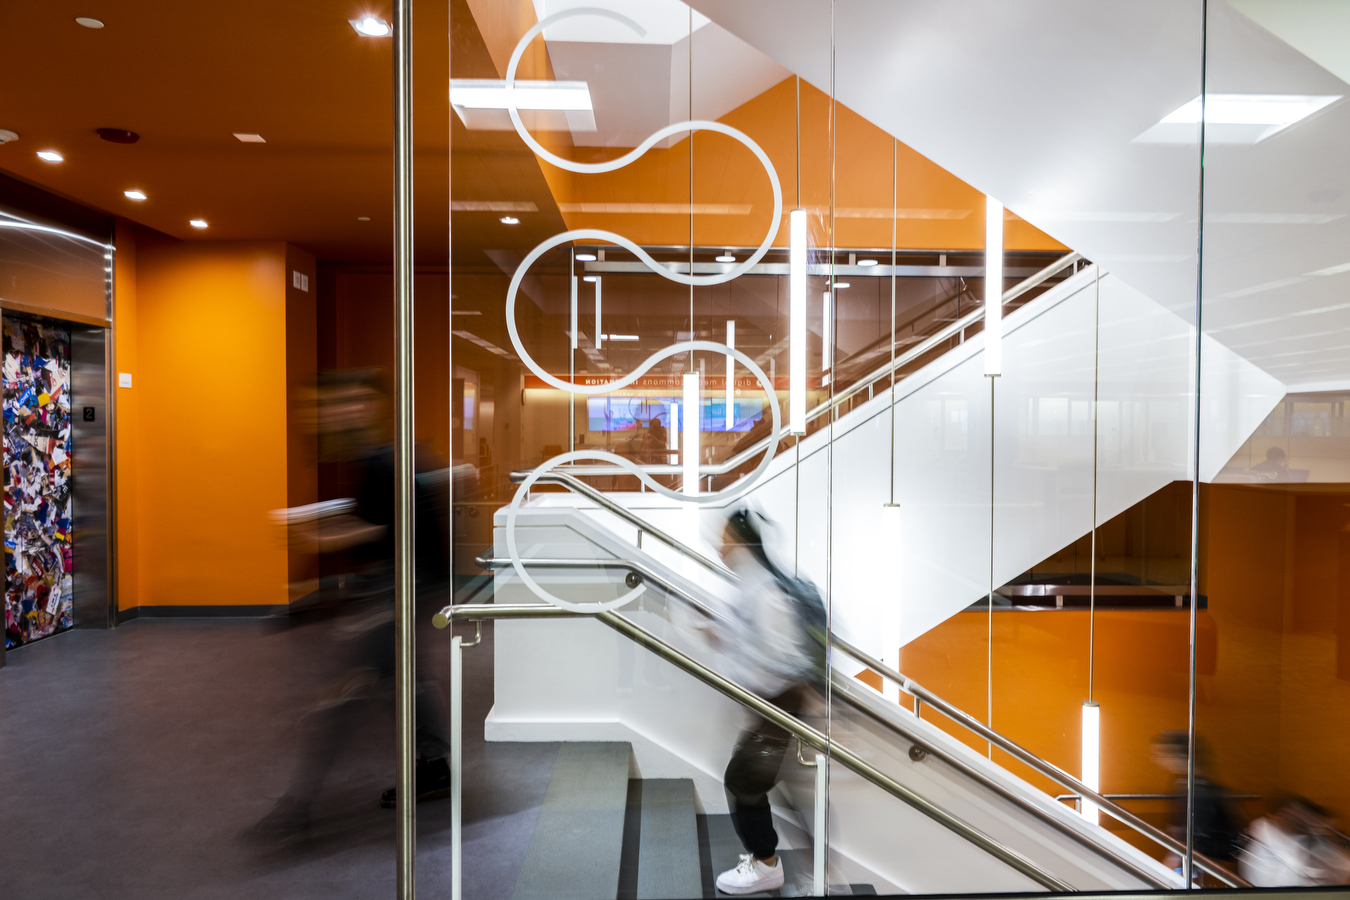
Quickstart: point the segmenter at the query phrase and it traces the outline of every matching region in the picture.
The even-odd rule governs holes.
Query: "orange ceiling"
[[[288,240],[325,260],[382,261],[392,257],[392,40],[359,37],[346,20],[370,13],[390,19],[390,0],[299,0],[218,4],[131,0],[52,1],[0,6],[0,55],[10,73],[0,114],[0,127],[20,133],[20,140],[0,146],[0,169],[103,211],[123,216],[184,240]],[[512,36],[534,22],[530,0],[452,0],[446,3],[415,3],[415,45],[417,256],[421,264],[445,264],[452,145],[455,200],[533,201],[540,212],[520,215],[521,225],[506,226],[491,212],[455,213],[455,262],[491,266],[484,249],[522,253],[568,226],[612,227],[644,243],[680,243],[665,234],[679,217],[659,216],[647,223],[559,213],[554,196],[570,201],[647,200],[626,188],[652,188],[686,166],[687,145],[656,153],[626,176],[582,180],[541,166],[513,133],[467,132],[449,110],[445,76],[452,57],[455,77],[500,78]],[[910,198],[909,206],[975,205],[971,188],[901,146],[902,183],[912,187],[922,172],[923,192],[947,196]],[[846,110],[839,123],[858,131],[859,145],[884,142],[884,176],[861,198],[846,197],[848,177],[840,185],[840,205],[889,206],[890,139]],[[900,233],[901,246],[979,246],[978,215],[958,224],[925,223],[910,236]],[[766,223],[761,213],[745,223],[709,222],[697,242],[757,243]],[[785,120],[774,89],[729,116],[757,120],[780,145]],[[720,171],[705,188],[762,189],[763,173]],[[109,144],[94,133],[99,127],[127,128],[142,135],[135,145]],[[738,169],[754,161],[712,137],[702,144]],[[852,236],[841,222],[839,241],[885,246],[873,233],[886,219]],[[549,77],[546,55],[529,55],[521,77]],[[1027,225],[1026,248],[1058,246]],[[107,27],[93,31],[73,21],[82,14],[98,17]],[[47,148],[63,153],[63,164],[44,163],[34,153]],[[233,132],[262,134],[266,144],[240,143]],[[793,153],[776,149],[781,172],[791,170]],[[139,203],[122,196],[131,187],[148,193]],[[785,177],[785,204],[793,204],[795,190]],[[188,226],[198,216],[211,224],[204,232]]]
[[[230,4],[105,0],[94,3],[53,1],[0,5],[0,53],[10,74],[0,115],[0,127],[20,133],[20,140],[0,146],[0,169],[93,207],[128,218],[183,239],[288,240],[325,259],[380,260],[391,258],[392,184],[391,40],[359,37],[346,21],[364,13],[391,18],[389,0],[289,0],[283,3],[242,0]],[[417,250],[420,263],[446,262],[449,129],[447,3],[417,3],[415,9]],[[511,230],[487,214],[470,215],[456,245],[528,246],[563,227],[535,161],[504,136],[469,134],[456,127],[456,165],[468,181],[456,187],[456,198],[482,194],[535,200],[542,212]],[[498,76],[463,2],[455,2],[456,75]],[[142,136],[134,146],[108,143],[93,133],[99,127],[129,128]],[[35,152],[56,149],[66,157],[62,164],[43,163]],[[93,31],[73,21],[79,15],[98,17],[107,27]],[[240,143],[233,132],[262,134],[266,144]],[[146,202],[128,201],[122,192],[135,187],[148,193]],[[210,228],[200,232],[187,224],[195,216],[208,220]]]

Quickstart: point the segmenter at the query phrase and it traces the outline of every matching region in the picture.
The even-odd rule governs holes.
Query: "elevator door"
[[[3,376],[5,551],[6,574],[5,605],[6,647],[24,644],[70,628],[73,624],[71,498],[70,335],[66,327],[7,315],[3,323]]]

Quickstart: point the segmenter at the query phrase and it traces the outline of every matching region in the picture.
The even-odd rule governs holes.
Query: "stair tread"
[[[702,850],[704,857],[704,897],[719,898],[731,896],[715,889],[714,883],[718,874],[736,865],[744,849],[734,830],[730,815],[707,815],[699,817],[702,832],[707,838]],[[813,865],[810,850],[780,847],[779,856],[784,867],[785,883],[782,889],[742,896],[762,898],[801,897],[810,895],[810,875]],[[831,884],[826,888],[829,895],[875,896],[877,892],[872,884],[855,883],[851,884]],[[706,840],[702,834],[699,841]]]
[[[696,799],[693,781],[689,779],[646,779],[641,782],[641,819],[637,890],[637,900],[697,900],[703,896],[700,862]]]
[[[617,896],[628,786],[630,746],[627,742],[568,742],[562,744],[513,894],[513,900],[544,900],[548,898],[583,900]]]

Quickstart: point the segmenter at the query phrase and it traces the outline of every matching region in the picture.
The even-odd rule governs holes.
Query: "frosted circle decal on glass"
[[[658,129],[627,154],[601,163],[578,163],[553,154],[536,141],[523,124],[513,98],[516,70],[528,44],[548,26],[563,19],[591,15],[616,21],[642,37],[646,32],[638,23],[616,12],[595,8],[574,8],[546,17],[524,34],[512,54],[505,77],[507,111],[520,138],[541,158],[555,167],[579,174],[600,174],[616,171],[636,161],[659,142],[674,134],[707,131],[723,134],[743,144],[761,163],[772,187],[774,206],[770,227],[756,251],[728,271],[702,276],[674,272],[657,262],[643,248],[623,235],[600,229],[575,229],[554,235],[534,247],[517,266],[508,289],[505,314],[511,344],[527,367],[546,384],[571,394],[600,395],[631,386],[660,361],[673,356],[700,351],[733,358],[751,372],[774,402],[770,403],[774,436],[781,433],[781,413],[772,382],[759,366],[744,353],[720,342],[696,340],[674,343],[651,354],[628,375],[602,385],[578,385],[565,382],[545,370],[525,349],[516,326],[515,311],[519,289],[532,264],[548,251],[563,244],[581,240],[601,241],[623,248],[638,258],[649,271],[678,284],[699,286],[727,283],[747,272],[763,258],[776,238],[782,216],[782,189],[777,173],[764,150],[745,133],[716,121],[690,120]],[[507,549],[514,571],[531,592],[548,603],[575,612],[591,613],[617,609],[631,602],[646,590],[645,583],[612,600],[586,603],[566,600],[549,592],[530,575],[519,552],[515,530],[521,505],[530,488],[543,476],[562,464],[582,460],[611,463],[636,477],[653,492],[685,503],[704,504],[728,501],[748,491],[763,477],[775,454],[777,441],[770,440],[763,458],[751,473],[726,489],[690,496],[660,484],[638,465],[618,455],[602,451],[572,451],[552,457],[535,469],[516,491],[508,508],[505,532]]]

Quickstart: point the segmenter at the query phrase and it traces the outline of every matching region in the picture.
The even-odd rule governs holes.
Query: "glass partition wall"
[[[1196,673],[1197,805],[1206,780],[1236,792],[1254,844],[1244,858],[1246,877],[1258,884],[1340,884],[1347,881],[1343,833],[1350,806],[1339,763],[1343,754],[1344,636],[1346,485],[1341,419],[1345,383],[1345,294],[1347,165],[1339,149],[1348,123],[1346,68],[1325,37],[1344,29],[1344,10],[1328,5],[1237,2],[1208,7],[1204,153],[1202,349],[1199,439],[1201,466],[1199,589],[1209,597],[1213,652]],[[1224,409],[1241,409],[1247,428],[1238,433]],[[1295,854],[1281,852],[1293,840]]]
[[[461,755],[449,847],[423,848],[423,880],[469,896],[696,897],[770,890],[783,894],[1161,889],[1283,883],[1259,850],[1283,834],[1316,835],[1327,873],[1337,864],[1335,742],[1340,531],[1337,454],[1345,386],[1336,382],[1339,182],[1331,171],[1341,80],[1315,35],[1335,25],[1259,3],[1012,4],[815,2],[532,3],[505,9],[471,1],[451,6],[450,305],[453,598],[429,640],[446,674]]]

